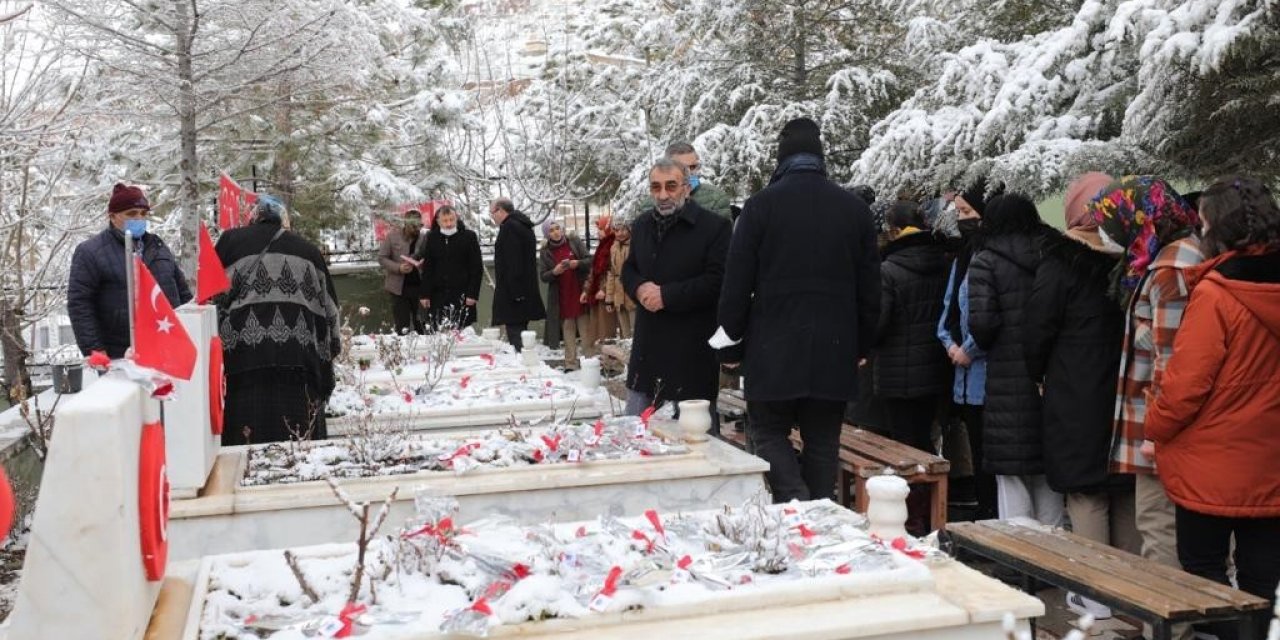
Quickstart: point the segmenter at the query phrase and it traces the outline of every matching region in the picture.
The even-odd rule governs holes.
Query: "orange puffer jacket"
[[[1176,504],[1199,513],[1229,517],[1280,517],[1280,385],[1280,263],[1280,252],[1260,254],[1227,253],[1200,266],[1190,274],[1196,285],[1174,345],[1174,351],[1156,396],[1149,400],[1145,426],[1146,437],[1156,442],[1157,468],[1168,493]]]

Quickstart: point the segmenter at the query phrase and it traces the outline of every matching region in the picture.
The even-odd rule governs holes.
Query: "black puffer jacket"
[[[969,329],[975,341],[988,355],[984,420],[984,470],[995,475],[1038,475],[1044,473],[1042,433],[1041,396],[1035,383],[1028,374],[1023,350],[1027,303],[1030,297],[1040,259],[1040,234],[1018,233],[987,238],[974,256],[969,269]]]
[[[1044,381],[1043,427],[1044,463],[1049,486],[1059,492],[1085,492],[1100,489],[1117,480],[1110,477],[1108,471],[1117,378],[1124,331],[1124,312],[1107,294],[1111,271],[1118,261],[1066,236],[1054,233],[1045,238],[1042,262],[1037,270],[1029,302],[1024,344],[1027,370],[1034,381]]]
[[[67,307],[77,345],[85,356],[92,350],[103,350],[112,358],[122,358],[130,345],[128,301],[126,287],[124,236],[121,231],[109,227],[76,247],[72,259],[69,279]],[[192,293],[172,253],[159,236],[148,233],[143,236],[141,254],[146,265],[172,306],[176,307],[192,299]]]
[[[949,275],[946,247],[930,233],[922,232],[903,236],[889,243],[883,250],[884,257],[881,267],[881,305],[877,331],[874,369],[876,394],[890,398],[916,398],[939,395],[951,387],[952,368],[943,346],[937,338],[937,328]]]

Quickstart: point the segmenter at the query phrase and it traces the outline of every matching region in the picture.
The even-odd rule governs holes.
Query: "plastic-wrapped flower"
[[[107,369],[109,366],[111,361],[105,352],[96,350],[91,352],[86,361],[88,366],[93,369],[102,371]]]

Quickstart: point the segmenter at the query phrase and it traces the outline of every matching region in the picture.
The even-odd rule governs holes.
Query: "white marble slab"
[[[94,638],[133,640],[143,637],[161,583],[147,581],[144,571],[139,528],[139,480],[140,436],[144,420],[158,420],[159,408],[135,383],[114,376],[102,378],[58,409],[58,423],[45,467],[14,612],[9,621],[9,640],[89,639]]]
[[[166,449],[172,496],[193,497],[204,484],[220,447],[220,437],[214,436],[211,429],[209,352],[210,342],[216,331],[216,310],[213,306],[188,304],[177,309],[178,317],[196,346],[197,358],[194,373],[190,381],[175,380],[174,400],[166,406]]]
[[[500,513],[526,523],[589,518],[601,513],[637,515],[650,508],[668,511],[705,509],[724,504],[737,505],[766,490],[762,479],[768,463],[717,440],[693,446],[692,454],[623,461],[605,461],[586,464],[554,464],[456,475],[444,471],[389,477],[353,479],[341,483],[354,500],[383,500],[397,485],[401,492],[391,511],[390,522],[398,525],[411,515],[416,491],[458,496],[462,521]],[[170,555],[175,560],[197,558],[205,555],[346,541],[358,535],[355,522],[323,483],[314,482],[264,487],[240,487],[235,485],[243,471],[243,447],[226,448],[218,465],[228,473],[216,474],[219,487],[206,487],[206,495],[193,500],[174,500],[170,513]]]

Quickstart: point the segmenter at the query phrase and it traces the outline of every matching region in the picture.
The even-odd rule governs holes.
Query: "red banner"
[[[225,174],[221,174],[219,181],[218,206],[218,220],[219,228],[224,231],[228,229],[244,226],[248,221],[249,215],[257,199],[257,194],[244,189],[237,183]]]
[[[373,213],[372,218],[375,241],[380,244],[385,238],[389,230],[398,226],[397,220],[402,219],[404,214],[409,210],[416,209],[422,213],[422,223],[425,228],[429,228],[432,223],[436,209],[451,203],[447,200],[434,200],[418,203],[407,203],[396,206],[390,218],[384,213]]]

